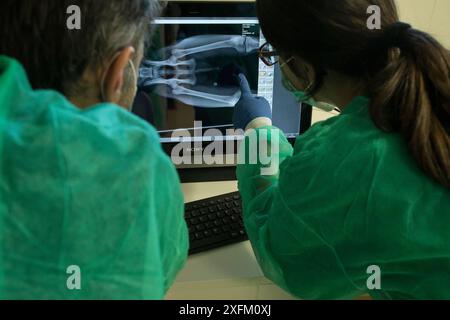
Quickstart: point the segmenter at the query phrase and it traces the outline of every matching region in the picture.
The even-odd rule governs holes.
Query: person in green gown
[[[272,126],[269,104],[262,98],[252,96],[244,75],[239,78],[243,94],[235,110],[235,126],[249,131],[240,153],[246,158],[252,155],[252,136],[270,146],[272,162],[280,164],[272,174],[265,173],[263,162],[240,164],[237,170],[240,191],[243,197],[245,225],[259,263],[267,277],[295,296],[306,299],[348,299],[368,294],[375,299],[450,299],[450,60],[449,51],[430,35],[399,21],[395,3],[391,0],[332,1],[322,0],[257,0],[258,14],[265,37],[275,50],[268,45],[262,48],[261,57],[267,65],[281,63],[286,85],[299,100],[326,110],[340,109],[342,113],[336,117],[315,125],[291,146],[281,131]],[[379,15],[380,29],[373,27]]]

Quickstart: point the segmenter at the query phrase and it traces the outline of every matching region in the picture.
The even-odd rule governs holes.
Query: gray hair
[[[76,89],[77,84],[87,67],[101,67],[110,60],[117,51],[124,47],[132,45],[139,49],[150,36],[152,30],[151,25],[152,20],[159,14],[163,3],[157,0],[42,0],[38,1],[20,0],[1,0],[0,5],[0,54],[7,55],[17,59],[23,64],[28,74],[32,86],[37,89],[54,89],[66,94]],[[68,16],[67,8],[72,5],[77,5],[81,10],[81,30],[69,30],[66,24]]]

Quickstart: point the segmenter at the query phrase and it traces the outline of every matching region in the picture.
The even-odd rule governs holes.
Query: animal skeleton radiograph
[[[256,53],[259,48],[259,40],[254,37],[235,35],[202,35],[187,38],[172,46],[162,49],[160,53],[163,59],[159,61],[145,60],[140,68],[139,77],[139,87],[152,87],[159,96],[175,99],[187,105],[203,108],[212,108],[235,107],[241,96],[241,90],[235,86],[220,86],[207,75],[220,73],[225,67],[219,63],[220,59],[225,57],[229,60],[236,57],[245,56]]]

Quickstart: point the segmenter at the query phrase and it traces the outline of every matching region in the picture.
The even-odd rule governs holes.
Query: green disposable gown
[[[0,56],[0,299],[161,299],[186,261],[188,246],[187,228],[183,218],[183,199],[178,176],[170,160],[162,151],[157,133],[147,124],[116,105],[100,104],[85,110],[79,110],[61,95],[53,91],[32,90],[22,67],[15,60]]]
[[[270,175],[262,175],[262,162],[251,164],[247,155],[247,162],[238,167],[239,189],[243,196],[245,224],[258,260],[266,276],[293,295],[305,299],[349,299],[368,294],[377,299],[450,299],[450,191],[430,178],[419,168],[400,135],[383,132],[376,127],[368,112],[369,98],[356,97],[340,116],[315,125],[296,141],[293,149],[280,130],[273,127],[258,128],[259,133],[264,130],[269,133],[261,142],[270,146],[272,160],[279,158],[280,166]],[[241,152],[242,159],[252,144],[249,135]],[[278,148],[271,148],[275,140],[279,141]]]

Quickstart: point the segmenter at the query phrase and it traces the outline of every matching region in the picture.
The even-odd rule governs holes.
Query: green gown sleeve
[[[267,142],[270,150],[275,136],[279,144],[278,152],[271,153],[271,159],[279,158],[279,169],[271,175],[265,176],[261,174],[261,168],[265,167],[262,163],[248,164],[248,155],[245,163],[238,166],[237,173],[244,206],[244,219],[246,228],[258,261],[265,275],[275,283],[297,297],[305,299],[325,299],[354,298],[358,293],[356,288],[348,278],[332,245],[322,238],[319,231],[312,228],[309,220],[315,218],[310,215],[315,211],[305,204],[303,212],[293,211],[291,207],[298,208],[297,203],[301,202],[302,192],[302,177],[309,174],[314,174],[314,169],[310,167],[310,160],[315,160],[311,154],[304,154],[303,166],[291,166],[292,155],[294,151],[282,132],[274,127],[259,128],[257,132],[268,129]],[[241,154],[249,154],[249,139],[248,135],[241,149]],[[287,195],[294,185],[298,195]],[[265,136],[257,134],[258,141]],[[306,203],[311,200],[304,196]],[[315,190],[316,194],[320,194],[320,190]]]

